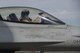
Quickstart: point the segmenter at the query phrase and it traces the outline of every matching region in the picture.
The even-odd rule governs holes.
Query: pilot
[[[45,21],[49,20],[44,16],[42,15],[45,13],[41,12],[39,13],[38,14],[37,18],[32,22],[41,23],[47,23]]]
[[[41,18],[43,17],[42,14],[44,13],[40,12],[42,13],[38,13],[38,15],[34,21],[33,22],[37,23],[41,23]]]
[[[0,13],[0,20],[4,20],[3,19],[1,15]]]
[[[42,12],[37,14],[39,15],[37,17],[33,22],[37,23],[46,24],[52,24],[52,21],[48,18],[50,17],[46,17],[42,14],[45,14]]]
[[[20,21],[23,22],[31,22],[32,20],[31,18],[30,20],[29,13],[30,13],[29,10],[23,10],[21,13],[21,17]]]
[[[7,20],[12,21],[18,21],[18,19],[16,15],[14,14],[16,13],[12,13],[8,15],[10,16],[7,17]]]

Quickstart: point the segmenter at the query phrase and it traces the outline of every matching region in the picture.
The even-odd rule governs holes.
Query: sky
[[[71,25],[80,26],[80,0],[0,0],[0,7],[4,7],[13,6],[19,6],[32,7],[40,9],[47,12],[52,15],[56,17],[61,20],[67,24]]]

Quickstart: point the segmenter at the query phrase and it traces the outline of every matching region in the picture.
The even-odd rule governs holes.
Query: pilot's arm
[[[36,23],[41,23],[41,17],[37,16],[38,17],[34,20],[32,21]]]

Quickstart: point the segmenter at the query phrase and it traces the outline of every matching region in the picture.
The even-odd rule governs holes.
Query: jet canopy
[[[38,24],[65,24],[65,23],[55,17],[51,15],[46,12],[42,11],[42,10],[30,7],[2,7],[4,8],[0,8],[0,20],[5,21],[12,22],[25,23]]]

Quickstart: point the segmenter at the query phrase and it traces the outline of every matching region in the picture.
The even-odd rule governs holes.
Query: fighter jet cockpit
[[[2,20],[8,22],[22,23],[33,24],[65,24],[65,23],[55,17],[51,15],[46,12],[42,11],[42,10],[30,7],[4,7],[6,8],[1,8],[0,11],[0,20]]]

